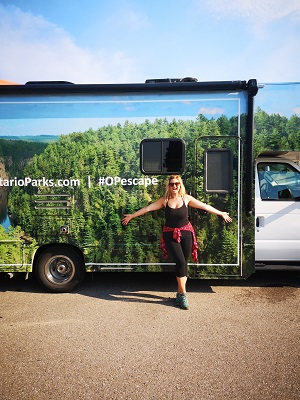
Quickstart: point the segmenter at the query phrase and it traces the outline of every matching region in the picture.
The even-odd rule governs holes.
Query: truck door
[[[299,262],[300,258],[300,231],[299,227],[300,215],[300,167],[288,160],[259,158],[256,164],[256,189],[255,208],[256,218],[255,247],[255,259],[259,262]]]

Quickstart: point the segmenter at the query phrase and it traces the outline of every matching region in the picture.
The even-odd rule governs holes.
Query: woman
[[[176,265],[176,276],[178,289],[175,304],[180,306],[183,309],[189,309],[188,299],[186,293],[186,284],[188,272],[187,269],[187,262],[192,250],[193,259],[197,261],[197,245],[193,228],[188,219],[188,206],[195,208],[202,209],[207,212],[219,215],[223,218],[226,223],[233,221],[228,213],[220,211],[213,207],[204,203],[185,193],[185,188],[180,176],[176,175],[170,175],[167,182],[165,195],[153,203],[139,210],[132,214],[125,214],[122,220],[122,225],[127,225],[131,219],[138,217],[152,211],[154,211],[165,208],[165,225],[163,229],[163,234],[161,242],[161,246],[164,252],[171,254]]]

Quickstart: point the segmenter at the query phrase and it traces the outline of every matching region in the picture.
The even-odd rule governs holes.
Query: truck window
[[[300,173],[289,164],[284,162],[262,162],[258,164],[258,172],[260,188],[260,194],[262,200],[276,200],[280,201],[291,200],[300,200]]]

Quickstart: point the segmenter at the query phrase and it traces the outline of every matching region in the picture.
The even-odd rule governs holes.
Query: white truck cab
[[[287,265],[300,265],[300,158],[300,151],[284,152],[272,152],[262,153],[256,160],[255,165],[255,216],[256,220],[255,235],[255,259],[257,264],[274,264],[279,263]]]

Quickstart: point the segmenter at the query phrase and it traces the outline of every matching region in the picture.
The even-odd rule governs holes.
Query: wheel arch
[[[32,272],[35,273],[36,265],[37,265],[37,261],[42,253],[48,249],[52,247],[59,248],[67,247],[78,254],[79,257],[81,257],[82,264],[85,265],[85,262],[83,253],[81,249],[74,245],[66,243],[59,243],[53,242],[55,243],[50,243],[42,245],[37,249],[34,255],[32,265]]]

